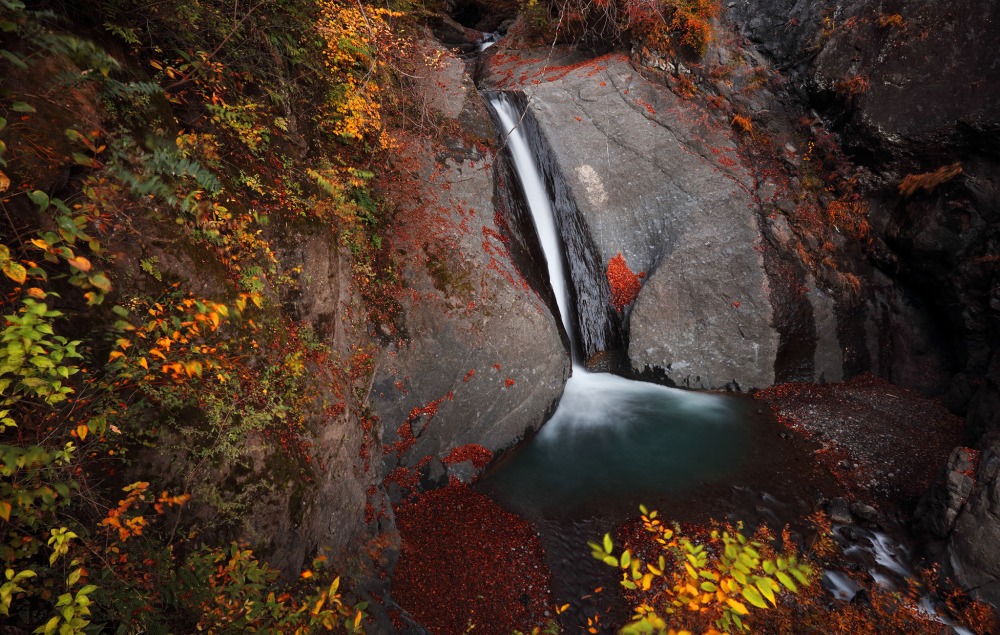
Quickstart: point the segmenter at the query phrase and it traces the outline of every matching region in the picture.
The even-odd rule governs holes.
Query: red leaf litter
[[[606,274],[612,293],[612,305],[620,312],[635,300],[641,288],[640,278],[644,277],[644,273],[636,274],[628,267],[621,253],[609,261]]]
[[[480,445],[474,444],[467,444],[455,448],[441,461],[447,465],[457,464],[466,461],[471,461],[474,468],[479,469],[485,468],[493,458],[493,453],[488,449]]]
[[[479,635],[508,635],[515,630],[528,631],[546,621],[544,613],[550,605],[549,584],[551,576],[544,562],[544,555],[539,539],[526,521],[504,510],[489,498],[463,485],[452,485],[424,493],[413,503],[401,505],[395,510],[397,525],[402,540],[400,556],[393,578],[392,592],[399,604],[436,635],[461,635],[470,631]]]

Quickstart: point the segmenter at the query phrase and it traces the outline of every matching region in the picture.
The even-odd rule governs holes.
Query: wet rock
[[[856,161],[870,169],[871,219],[876,239],[873,259],[895,282],[920,298],[889,298],[877,312],[901,328],[886,327],[874,361],[895,382],[933,393],[945,392],[955,370],[971,378],[982,377],[996,348],[1000,315],[990,304],[1000,286],[1000,271],[995,265],[1000,224],[1000,160],[1000,70],[982,50],[1000,39],[1000,6],[967,1],[921,0],[891,7],[871,0],[839,1],[831,14],[825,5],[787,0],[752,0],[737,5],[731,14],[751,40],[788,74],[792,84],[831,124]],[[985,386],[975,416],[970,418],[971,438],[990,428],[998,398]],[[961,165],[961,173],[903,195],[898,188],[905,177],[927,176],[948,165]],[[948,404],[963,414],[978,390],[953,385]],[[954,349],[953,359],[937,356],[941,349]]]
[[[463,462],[452,464],[447,467],[448,475],[450,479],[454,479],[462,483],[467,484],[471,483],[478,474],[479,470],[476,469],[471,461],[463,461]]]
[[[874,507],[858,501],[854,501],[850,503],[850,513],[854,516],[864,521],[872,523],[877,523],[879,519],[880,514]]]
[[[970,440],[974,440],[980,435],[990,431],[1000,430],[1000,389],[990,379],[982,383],[969,402],[967,417],[967,435]]]
[[[742,390],[770,385],[774,380],[774,363],[779,335],[772,325],[772,312],[762,254],[756,248],[762,240],[750,191],[752,186],[737,168],[735,143],[727,127],[707,125],[667,88],[644,79],[623,56],[608,56],[577,67],[548,71],[548,80],[531,86],[530,110],[546,142],[597,257],[584,275],[603,284],[595,314],[606,313],[610,298],[604,278],[607,264],[620,253],[633,271],[648,274],[636,303],[621,316],[627,331],[629,364],[638,372],[649,370],[678,385],[702,388],[721,388],[738,385]],[[511,87],[494,66],[492,82],[500,87]],[[540,66],[527,68],[526,76],[545,70]]]
[[[853,523],[853,518],[851,514],[850,506],[846,500],[840,497],[836,497],[830,501],[827,507],[827,512],[832,523],[845,525]]]

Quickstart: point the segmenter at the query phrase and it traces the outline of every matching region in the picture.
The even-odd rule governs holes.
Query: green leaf
[[[788,576],[788,574],[782,571],[776,571],[775,575],[779,582],[783,585],[790,591],[795,594],[798,590],[798,588],[794,581]]]
[[[763,609],[767,609],[767,604],[761,596],[757,589],[751,586],[745,586],[742,591],[742,596],[753,605]]]
[[[606,533],[603,539],[603,545],[605,553],[610,553],[613,549],[613,543],[610,535]]]
[[[60,616],[54,616],[43,626],[32,632],[37,633],[44,633],[44,635],[49,635],[55,632],[58,626],[60,620]]]
[[[72,157],[75,163],[82,166],[90,168],[96,168],[100,167],[100,163],[94,158],[79,152],[73,152]]]
[[[790,568],[789,570],[792,574],[800,583],[804,585],[808,585],[809,581],[808,576],[797,568]]]
[[[743,572],[738,569],[733,568],[730,572],[733,578],[738,581],[742,585],[747,585],[747,580],[746,576]]]
[[[613,556],[609,555],[603,558],[603,562],[613,567],[619,567],[618,559]]]
[[[12,105],[12,110],[16,112],[28,113],[32,113],[36,112],[35,108],[28,104],[24,102],[19,101],[15,101]]]
[[[761,593],[772,605],[776,606],[776,600],[773,587],[771,586],[775,584],[770,578],[758,578],[756,582],[756,587]]]
[[[39,207],[41,211],[45,211],[49,206],[49,198],[47,194],[39,190],[36,190],[28,194],[29,198]],[[51,243],[56,241],[46,241]]]
[[[620,563],[622,568],[628,568],[631,562],[631,555],[629,550],[625,550],[622,554],[620,559]]]
[[[90,277],[90,282],[97,288],[106,293],[111,291],[111,285],[110,281],[102,271]]]
[[[4,50],[0,50],[0,56],[2,56],[6,59],[13,65],[23,70],[29,69],[27,64],[26,64],[21,56],[8,50],[2,49]]]

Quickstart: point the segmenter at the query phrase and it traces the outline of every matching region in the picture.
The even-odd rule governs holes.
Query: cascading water
[[[503,128],[507,145],[545,257],[549,281],[555,296],[562,323],[570,339],[574,375],[586,371],[578,364],[568,286],[568,280],[563,262],[563,246],[555,221],[553,206],[530,147],[519,126],[521,116],[506,95],[500,93],[493,97],[490,102]]]
[[[523,114],[505,94],[492,95],[489,102],[497,115],[546,259],[550,283],[556,298],[561,319],[572,346],[573,372],[556,411],[529,446],[484,479],[484,485],[515,510],[535,518],[582,507],[607,509],[610,500],[627,504],[630,512],[639,504],[664,495],[681,496],[708,482],[717,481],[737,471],[745,456],[748,432],[739,422],[746,417],[744,402],[716,395],[690,392],[632,380],[605,373],[590,373],[581,363],[562,246],[551,199],[530,146],[519,124]]]

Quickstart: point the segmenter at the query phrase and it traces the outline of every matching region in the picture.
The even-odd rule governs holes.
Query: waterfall
[[[575,373],[583,370],[582,366],[578,366],[578,352],[576,348],[576,331],[574,327],[570,305],[571,301],[563,256],[564,250],[563,243],[556,226],[553,206],[534,155],[520,126],[521,114],[505,94],[499,93],[490,97],[490,103],[500,121],[509,151],[545,257],[550,284],[555,296],[561,321],[569,338]]]
[[[504,502],[523,514],[544,509],[558,510],[611,498],[619,502],[635,496],[631,510],[653,492],[677,494],[734,472],[742,462],[741,454],[748,443],[746,428],[738,424],[746,407],[740,402],[716,395],[693,392],[632,380],[602,372],[590,372],[584,367],[578,344],[573,288],[585,288],[594,281],[574,279],[591,271],[585,268],[573,271],[574,280],[567,277],[569,260],[562,249],[579,238],[559,231],[571,232],[579,226],[570,218],[556,218],[555,207],[529,135],[524,134],[523,115],[517,99],[501,93],[487,96],[495,113],[540,242],[560,318],[571,343],[573,370],[556,411],[527,447],[484,481]]]

